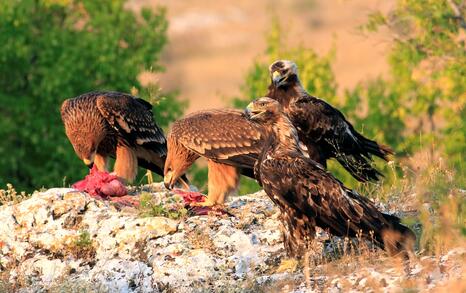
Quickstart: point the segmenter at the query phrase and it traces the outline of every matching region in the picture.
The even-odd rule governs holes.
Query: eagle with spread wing
[[[239,173],[254,178],[253,168],[263,142],[261,134],[257,126],[246,119],[242,111],[230,109],[200,111],[190,114],[174,122],[167,137],[168,143],[168,153],[165,168],[164,182],[167,188],[172,188],[177,179],[201,156],[207,158],[209,171],[208,182],[208,198],[202,205],[222,204],[228,194],[235,190],[239,179]]]
[[[61,115],[65,128],[66,134],[79,158],[90,168],[95,164],[99,171],[107,171],[109,157],[115,158],[114,170],[116,175],[128,182],[132,182],[137,174],[137,167],[140,166],[162,175],[167,152],[166,141],[164,134],[161,128],[157,126],[153,118],[152,105],[144,100],[127,94],[115,92],[91,92],[64,101],[61,107]]]
[[[282,106],[284,111],[298,131],[299,138],[309,149],[310,157],[324,166],[329,159],[334,158],[355,178],[360,182],[375,181],[383,175],[372,166],[372,156],[376,156],[386,161],[393,152],[390,148],[367,138],[354,129],[341,112],[323,100],[308,94],[303,87],[298,77],[297,67],[294,62],[286,60],[279,60],[270,65],[269,70],[272,81],[266,96],[278,101]]]
[[[250,120],[260,125],[265,137],[265,143],[255,166],[254,170],[268,196],[280,208],[283,227],[284,244],[289,255],[298,257],[309,248],[310,241],[314,238],[316,225],[336,236],[362,236],[370,239],[393,255],[411,250],[415,240],[415,234],[408,228],[400,223],[400,218],[380,212],[369,199],[348,188],[326,171],[322,165],[307,157],[299,147],[298,132],[286,115],[282,111],[282,106],[275,100],[265,97],[250,103],[245,111]]]

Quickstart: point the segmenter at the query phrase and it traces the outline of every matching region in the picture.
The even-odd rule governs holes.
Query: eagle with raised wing
[[[265,191],[272,201],[280,208],[285,248],[290,256],[299,257],[310,248],[309,244],[314,239],[316,225],[336,236],[349,237],[361,236],[371,240],[382,248],[386,249],[392,255],[412,250],[416,235],[407,227],[401,224],[398,217],[380,212],[369,199],[346,187],[329,173],[322,165],[307,157],[299,146],[298,132],[289,119],[283,112],[281,104],[275,100],[265,97],[254,101],[249,104],[245,112],[251,121],[261,126],[265,142],[254,168],[256,176],[260,180]]]
[[[198,111],[174,122],[168,134],[168,154],[165,166],[164,184],[168,188],[172,188],[181,175],[200,157],[205,157],[208,161],[209,174],[208,179],[208,198],[202,205],[210,206],[223,203],[226,196],[236,189],[239,179],[239,173],[254,178],[253,167],[259,153],[263,140],[258,127],[246,119],[242,111],[230,109]]]
[[[378,143],[365,137],[354,128],[341,112],[323,100],[308,94],[303,87],[298,77],[297,67],[294,62],[286,60],[280,60],[271,64],[269,68],[271,80],[267,97],[277,100],[282,106],[285,114],[287,115],[298,132],[299,138],[308,148],[310,157],[324,166],[329,159],[334,158],[355,178],[362,182],[378,180],[382,174],[372,166],[372,156],[376,156],[386,161],[393,152],[389,147]]]
[[[61,115],[65,128],[66,134],[79,158],[90,168],[95,164],[99,171],[107,171],[109,157],[115,158],[114,172],[119,177],[131,183],[137,175],[138,165],[162,175],[167,152],[166,141],[163,131],[154,121],[152,109],[152,105],[144,100],[127,94],[116,92],[101,92],[87,93],[64,101],[61,107]]]

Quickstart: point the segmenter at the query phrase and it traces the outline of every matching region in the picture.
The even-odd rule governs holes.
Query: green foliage
[[[67,244],[61,249],[54,252],[58,255],[70,255],[70,254],[76,258],[85,259],[91,260],[95,258],[96,251],[92,241],[91,234],[86,230],[80,230],[77,238],[71,243]]]
[[[254,193],[262,189],[258,183],[255,180],[245,176],[241,176],[239,185],[238,194],[241,195]]]
[[[465,14],[465,2],[457,0],[430,0],[420,1],[409,0],[397,2],[396,8],[388,14],[376,13],[363,29],[370,32],[383,27],[388,28],[393,37],[393,46],[389,58],[391,73],[390,78],[383,83],[388,94],[396,98],[399,120],[409,124],[393,133],[399,137],[399,142],[395,142],[394,146],[403,153],[409,153],[421,149],[429,149],[432,153],[436,152],[445,153],[448,160],[459,172],[464,172],[463,160],[466,154],[466,117],[465,113],[466,99],[466,65],[465,35],[466,31]],[[373,99],[380,100],[377,95],[368,95],[369,102]]]
[[[457,243],[465,236],[463,232],[466,228],[466,202],[464,192],[459,188],[464,183],[462,179],[444,166],[441,162],[433,162],[424,170],[417,174],[416,181],[413,185],[416,186],[415,193],[420,204],[419,208],[419,219],[422,225],[422,234],[419,240],[421,247],[427,251],[434,253],[444,253],[452,244]]]
[[[173,196],[163,200],[159,198],[155,198],[151,193],[144,192],[140,194],[140,215],[143,217],[167,217],[173,219],[179,219],[187,216],[188,212],[184,207],[183,199],[178,196]]]
[[[337,86],[331,67],[333,52],[321,57],[311,49],[303,47],[288,48],[283,40],[280,26],[277,20],[273,21],[271,31],[267,38],[268,44],[264,58],[254,62],[246,77],[242,90],[242,96],[233,99],[234,107],[243,107],[251,100],[266,94],[269,81],[267,66],[277,59],[290,59],[297,63],[301,81],[308,92],[325,100],[341,110],[357,129],[366,136],[379,142],[390,146],[395,150],[397,160],[404,163],[404,159],[418,151],[429,151],[431,155],[445,155],[448,161],[460,174],[460,178],[465,178],[463,161],[466,156],[466,52],[465,48],[466,36],[465,10],[460,8],[465,6],[464,1],[434,0],[419,1],[411,0],[399,0],[394,10],[386,14],[376,12],[370,15],[367,22],[360,30],[371,33],[382,27],[386,27],[393,37],[393,45],[389,55],[390,75],[386,79],[379,78],[362,82],[353,89],[345,91],[343,96],[337,97]],[[332,173],[347,184],[354,187],[357,182],[333,160],[328,166]],[[395,176],[400,174],[399,162],[389,166],[382,164],[378,167],[388,178],[387,182],[393,182]]]
[[[83,248],[89,247],[92,246],[92,240],[89,232],[85,230],[81,230],[83,231],[80,231],[79,236],[74,243],[76,247]]]
[[[161,51],[166,41],[167,24],[164,9],[159,9],[155,12],[144,9],[138,14],[124,8],[125,0],[24,0],[20,1],[0,1],[0,104],[0,138],[0,187],[11,181],[19,189],[31,190],[43,186],[56,186],[61,184],[63,179],[65,185],[83,177],[87,171],[76,156],[65,135],[59,113],[60,104],[64,99],[95,90],[110,90],[128,92],[133,88],[142,91],[142,98],[161,97],[160,93],[150,96],[150,90],[142,88],[136,76],[142,71],[151,69],[158,72],[161,68],[158,64]],[[181,113],[183,107],[174,100],[174,95],[159,100],[155,111],[159,122],[163,125]]]

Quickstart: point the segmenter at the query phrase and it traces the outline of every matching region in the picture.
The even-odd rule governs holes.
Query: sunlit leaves
[[[137,77],[140,72],[152,68],[157,72],[161,68],[158,62],[163,47],[166,42],[167,23],[164,10],[135,12],[125,9],[125,0],[23,0],[19,1],[0,1],[0,96],[0,137],[0,187],[11,181],[19,189],[30,189],[45,186],[60,186],[65,175],[69,183],[84,175],[87,170],[75,155],[65,136],[59,113],[60,104],[64,99],[95,90],[112,90],[128,92],[134,87],[140,90],[140,96],[149,98],[149,91],[141,87]],[[157,96],[165,96],[155,109],[157,119],[172,119],[183,110],[173,96],[157,93]],[[169,121],[161,121],[164,126]]]

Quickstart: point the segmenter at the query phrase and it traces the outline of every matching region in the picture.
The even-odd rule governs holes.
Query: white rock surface
[[[251,292],[264,291],[317,292],[326,287],[329,292],[356,291],[367,291],[375,286],[385,292],[397,292],[400,284],[412,279],[419,288],[434,288],[443,284],[450,279],[458,278],[464,273],[463,266],[457,263],[466,257],[465,249],[453,250],[439,258],[427,257],[414,261],[406,271],[396,266],[381,266],[378,261],[369,261],[363,265],[350,259],[347,267],[354,267],[340,272],[331,268],[341,265],[342,260],[311,266],[311,279],[304,283],[304,271],[301,265],[296,270],[279,268],[281,262],[285,259],[277,210],[263,192],[234,198],[226,206],[233,216],[192,216],[176,220],[163,217],[142,217],[137,209],[120,209],[109,203],[95,200],[87,194],[64,188],[55,188],[42,192],[37,192],[29,199],[18,204],[0,207],[0,273],[4,276],[0,280],[0,291],[41,292],[46,290],[92,292],[155,292],[159,291],[192,292],[206,291]],[[158,184],[141,188],[150,192],[159,202],[171,195]],[[320,230],[317,237],[315,254],[321,255],[324,248],[323,241],[329,237]],[[380,254],[373,254],[384,262],[388,259]]]

